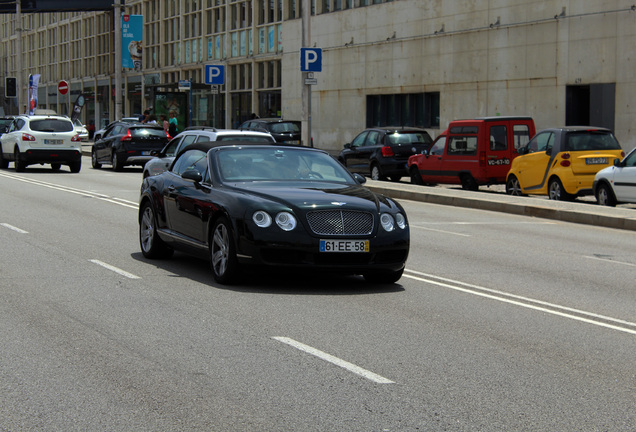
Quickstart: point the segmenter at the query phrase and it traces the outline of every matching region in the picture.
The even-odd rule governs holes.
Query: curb
[[[384,182],[368,180],[365,186],[374,191],[396,199],[400,199],[444,205],[500,212],[539,218],[626,230],[636,231],[636,210],[627,208],[604,207],[590,203],[555,201],[548,200],[544,197],[514,197],[503,194],[489,193],[485,191],[476,192],[436,187],[430,187],[399,183],[392,184]]]

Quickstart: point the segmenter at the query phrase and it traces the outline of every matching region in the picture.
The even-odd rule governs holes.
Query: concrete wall
[[[311,40],[309,44],[323,49],[323,71],[315,74],[319,83],[312,88],[312,133],[316,147],[337,151],[366,126],[366,95],[440,91],[440,128],[429,130],[434,137],[453,119],[492,115],[532,115],[539,129],[565,124],[565,104],[566,86],[605,83],[616,83],[615,132],[625,149],[636,148],[636,104],[632,102],[636,95],[636,11],[631,10],[632,2],[615,0],[594,1],[462,0],[399,0],[393,2],[314,16],[311,20]],[[299,51],[301,46],[301,19],[284,22],[283,89],[283,116],[298,118],[303,109]]]

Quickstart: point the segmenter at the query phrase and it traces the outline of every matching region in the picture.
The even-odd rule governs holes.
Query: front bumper
[[[409,233],[407,229],[393,234],[367,238],[370,242],[369,252],[355,253],[320,252],[320,238],[308,237],[303,239],[296,237],[294,241],[284,242],[279,238],[271,241],[264,239],[258,240],[241,237],[239,241],[239,249],[238,258],[240,263],[272,267],[282,267],[302,269],[326,271],[330,273],[353,274],[361,274],[378,270],[398,271],[404,268],[409,252]]]

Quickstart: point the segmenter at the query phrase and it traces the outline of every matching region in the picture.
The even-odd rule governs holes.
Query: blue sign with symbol
[[[322,48],[301,48],[301,54],[300,58],[301,66],[301,72],[322,72]]]
[[[224,83],[225,69],[225,65],[205,65],[205,84],[218,85],[223,85]]]

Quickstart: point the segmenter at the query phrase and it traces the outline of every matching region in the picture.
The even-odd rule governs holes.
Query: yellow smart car
[[[597,172],[613,164],[614,159],[624,157],[624,153],[618,141],[609,129],[594,127],[565,127],[542,130],[525,146],[519,149],[519,156],[513,160],[506,181],[506,192],[511,195],[548,195],[551,200],[571,200],[579,196],[592,195],[594,178]]]

